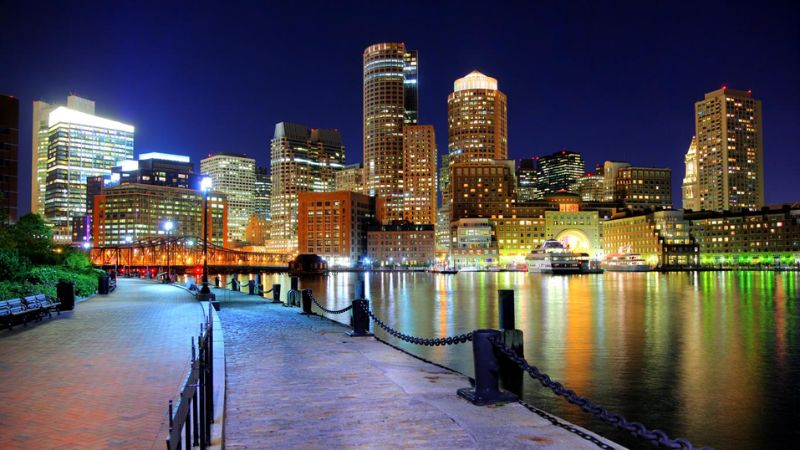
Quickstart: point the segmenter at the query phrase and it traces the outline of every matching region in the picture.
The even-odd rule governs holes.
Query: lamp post
[[[171,246],[169,238],[172,230],[175,224],[170,220],[164,221],[163,227],[166,233],[167,239],[166,237],[167,253],[167,278],[168,282],[171,282],[170,253],[170,246]]]
[[[125,275],[129,277],[130,275],[130,271],[132,256],[132,245],[131,245],[133,240],[132,236],[126,236],[124,239],[128,247],[128,250],[127,267]]]
[[[208,193],[212,186],[212,180],[208,177],[204,177],[201,182],[201,189],[203,193],[203,262],[202,285],[200,292],[199,299],[202,301],[210,300],[211,294],[208,283],[208,265],[207,261],[208,237]]]

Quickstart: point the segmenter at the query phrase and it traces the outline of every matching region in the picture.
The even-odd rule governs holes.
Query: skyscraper
[[[364,185],[363,174],[364,176],[363,164],[350,164],[335,173],[335,191],[349,191],[363,194],[364,190]]]
[[[696,136],[697,142],[697,178],[699,208],[714,211],[748,209],[753,210],[764,206],[763,154],[762,121],[761,102],[753,98],[751,92],[723,88],[706,94],[704,99],[695,103]]]
[[[520,162],[517,172],[518,187],[517,188],[518,201],[523,202],[527,202],[543,198],[542,197],[542,193],[538,191],[538,187],[536,182],[538,167],[537,158],[523,158]]]
[[[507,128],[507,102],[505,94],[498,90],[498,84],[496,79],[486,76],[477,71],[474,71],[454,82],[454,90],[448,97],[448,150],[450,157],[450,164],[473,161],[479,159],[507,160],[508,155]]]
[[[344,167],[345,150],[338,130],[330,129],[311,129],[303,125],[282,122],[276,124],[274,136],[271,143],[271,164],[272,188],[271,214],[272,226],[270,236],[272,242],[271,249],[282,249],[287,252],[296,252],[298,247],[298,194],[302,192],[329,192],[335,190],[335,173]]]
[[[271,215],[271,202],[272,184],[270,175],[268,169],[265,167],[257,167],[256,171],[255,192],[255,203],[254,212],[259,218],[266,219],[270,219]]]
[[[199,185],[190,157],[185,155],[177,155],[157,152],[141,153],[138,160],[125,161],[119,166],[112,169],[111,184],[118,184],[135,183],[175,187],[181,187],[187,189],[197,189]]]
[[[561,190],[568,190],[572,189],[576,182],[585,172],[585,165],[580,153],[563,150],[549,155],[543,156],[538,158],[538,169],[536,173],[536,186],[539,192],[543,194],[552,193]]]
[[[693,136],[685,158],[685,176],[682,185],[682,205],[683,209],[699,210],[700,206],[698,194],[698,181],[697,172],[698,168],[697,163],[697,146],[696,137]]]
[[[0,95],[0,222],[4,223],[15,222],[18,215],[18,170],[19,148],[19,100],[11,96]]]
[[[402,181],[403,151],[403,124],[416,124],[418,119],[418,68],[416,51],[406,49],[404,43],[379,43],[367,47],[363,54],[363,149],[365,194],[382,198],[386,205],[388,221],[402,219],[403,213],[403,185]]]
[[[249,217],[254,211],[255,205],[256,163],[255,159],[240,154],[218,153],[203,159],[200,163],[201,173],[212,178],[214,190],[225,195],[228,203],[228,240],[232,242],[247,240],[246,228]]]
[[[403,208],[403,219],[414,224],[436,224],[437,191],[437,173],[436,169],[437,153],[434,128],[430,125],[406,125],[403,130],[403,185],[404,189]]]
[[[134,144],[134,126],[104,118],[76,109],[61,106],[54,109],[48,114],[47,161],[44,208],[46,220],[53,225],[53,237],[56,242],[69,242],[72,238],[72,220],[86,220],[86,188],[87,176],[109,176],[113,167],[133,158]],[[74,103],[83,110],[92,110],[94,103],[87,100],[75,98]]]

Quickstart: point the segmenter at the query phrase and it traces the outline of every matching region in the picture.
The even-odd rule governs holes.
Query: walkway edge
[[[211,427],[211,439],[209,449],[224,449],[224,422],[226,378],[224,335],[223,328],[217,312],[208,302],[201,302],[206,311],[210,312],[209,320],[212,320],[213,332],[213,376],[214,384],[213,388],[214,396],[213,400],[214,404],[214,410],[213,423]]]

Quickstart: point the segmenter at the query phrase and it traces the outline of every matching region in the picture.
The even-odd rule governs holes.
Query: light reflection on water
[[[457,275],[377,272],[363,274],[341,273],[302,279],[300,288],[308,288],[332,310],[347,306],[353,297],[356,278],[363,277],[368,298],[376,315],[401,332],[422,337],[436,337],[463,333],[479,328],[497,328],[497,289],[515,289],[517,325],[525,332],[525,358],[566,386],[627,417],[664,430],[672,436],[685,436],[698,445],[743,449],[788,447],[800,439],[800,323],[798,274],[790,272],[612,273],[563,277],[522,273],[461,273]],[[525,387],[525,398],[534,404],[627,445],[639,447],[644,445],[608,428],[530,381]],[[423,347],[406,344],[375,330],[377,335],[410,352],[471,376],[473,371],[470,345]],[[285,273],[261,276],[266,288],[281,282],[284,297],[290,281]],[[337,316],[338,321],[347,322],[348,316]]]

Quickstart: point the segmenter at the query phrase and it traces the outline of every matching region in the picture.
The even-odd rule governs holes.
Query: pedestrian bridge
[[[90,258],[93,264],[104,269],[132,269],[170,267],[174,270],[187,269],[201,271],[203,263],[203,240],[189,237],[164,237],[134,241],[129,244],[93,247],[90,251]],[[288,269],[288,262],[292,256],[288,254],[267,253],[244,251],[227,248],[208,242],[207,254],[209,269],[217,273],[239,270],[243,267],[265,271],[284,271]]]

